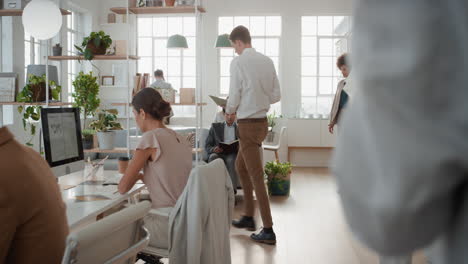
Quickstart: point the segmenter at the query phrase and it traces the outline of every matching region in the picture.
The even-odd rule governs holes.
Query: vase
[[[165,0],[166,6],[171,7],[173,7],[175,4],[175,0]]]
[[[115,141],[116,135],[115,131],[109,131],[107,132],[97,132],[98,141],[99,145],[99,148],[105,150],[111,150],[115,148]]]
[[[53,49],[53,56],[62,56],[62,47],[58,46],[60,47],[54,46]]]
[[[288,196],[290,193],[290,186],[291,182],[290,179],[291,173],[288,173],[288,175],[283,175],[279,174],[273,175],[268,175],[267,183],[268,191],[269,195],[274,196]]]
[[[87,150],[92,149],[93,149],[94,141],[93,143],[93,138],[92,136],[90,137],[84,137],[82,142],[83,144],[83,149]]]
[[[276,132],[271,131],[269,131],[266,137],[266,142],[272,143],[273,141],[274,143],[275,133]]]

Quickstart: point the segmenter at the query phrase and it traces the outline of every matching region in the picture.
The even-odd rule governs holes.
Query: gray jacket
[[[206,140],[205,147],[206,151],[209,155],[213,153],[213,149],[217,146],[220,144],[218,143],[224,142],[224,134],[225,122],[221,123],[213,123],[210,129],[209,134]],[[236,141],[238,138],[238,128],[236,123],[233,123],[236,133]]]
[[[359,0],[356,7],[352,52],[353,70],[356,85],[353,98],[340,122],[343,129],[339,134],[333,165],[346,217],[355,235],[366,244],[381,254],[389,256],[404,255],[427,246],[435,241],[434,250],[438,259],[431,259],[434,263],[457,264],[468,263],[468,48],[468,0],[429,1],[421,0]]]

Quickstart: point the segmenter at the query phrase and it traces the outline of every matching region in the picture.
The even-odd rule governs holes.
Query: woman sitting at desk
[[[188,142],[174,131],[166,127],[163,123],[163,118],[169,115],[171,111],[171,107],[169,103],[163,100],[159,92],[151,88],[145,88],[135,95],[132,101],[133,111],[137,125],[143,134],[132,159],[126,171],[119,184],[119,193],[127,193],[139,179],[142,179],[149,191],[153,208],[159,208],[174,207],[178,198],[182,193],[186,185],[192,166],[192,149]],[[162,219],[162,217],[150,216],[145,217],[145,225],[152,235],[150,245],[165,248],[168,244],[168,219]],[[139,172],[143,168],[143,175]]]

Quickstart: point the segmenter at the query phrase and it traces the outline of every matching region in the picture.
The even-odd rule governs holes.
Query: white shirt
[[[231,75],[230,82],[230,90],[226,108],[226,113],[232,113],[237,112],[238,119],[255,118],[261,118],[266,117],[266,114],[270,108],[270,105],[280,101],[281,95],[280,86],[274,65],[271,59],[252,48],[246,48],[241,55],[233,59],[231,63],[230,70]]]
[[[229,143],[235,141],[236,137],[235,132],[235,128],[234,124],[233,124],[229,126],[225,121],[224,130],[224,141],[225,143]]]
[[[173,88],[171,84],[161,79],[156,79],[156,81],[151,84],[150,87],[155,88],[166,89],[170,89],[172,90]]]

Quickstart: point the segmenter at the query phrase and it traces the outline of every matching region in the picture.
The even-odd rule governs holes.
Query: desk
[[[66,185],[77,185],[74,187],[66,190],[62,190],[62,197],[67,207],[66,212],[69,226],[72,231],[77,228],[88,223],[96,221],[97,216],[131,198],[145,188],[145,185],[141,183],[137,183],[130,191],[122,195],[115,193],[117,190],[117,185],[102,186],[101,184],[96,185],[80,184],[83,183],[83,171],[71,174],[59,178],[59,184],[63,186]],[[75,197],[80,195],[102,195],[110,199],[93,201],[78,201]],[[104,179],[114,178],[118,171],[104,171]]]

